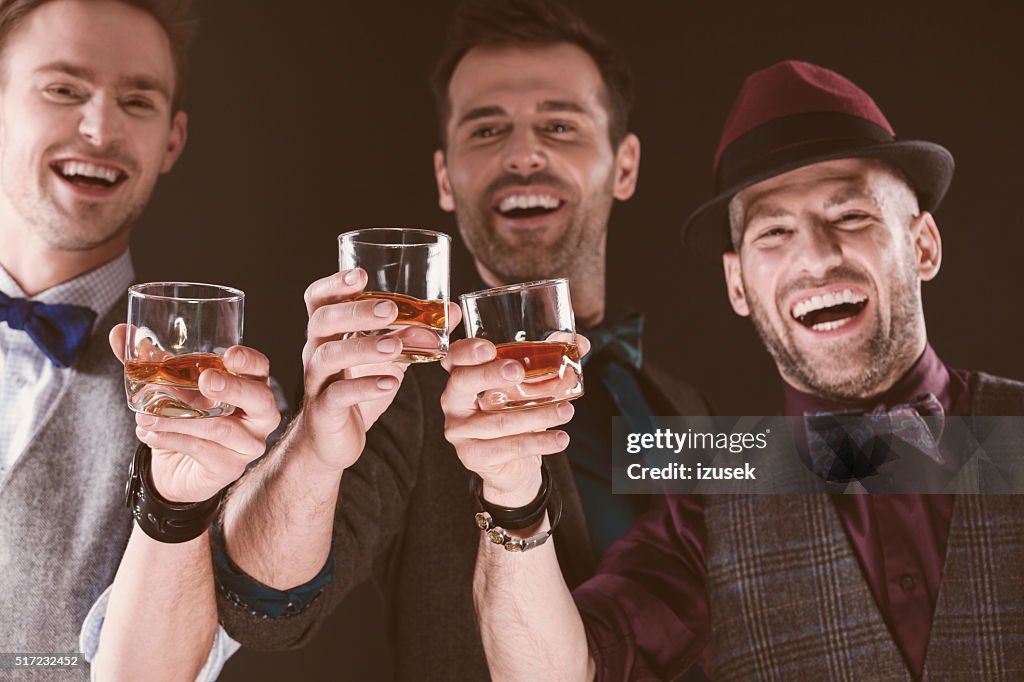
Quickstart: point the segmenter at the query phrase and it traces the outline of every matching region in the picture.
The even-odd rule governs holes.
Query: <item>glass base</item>
[[[128,407],[135,412],[167,418],[205,418],[226,416],[235,412],[235,407],[226,403],[211,400],[196,389],[150,384],[139,382],[126,382]]]

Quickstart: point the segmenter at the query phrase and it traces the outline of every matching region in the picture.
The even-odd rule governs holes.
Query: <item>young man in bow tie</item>
[[[134,278],[127,242],[161,174],[171,171],[186,142],[186,115],[182,109],[184,65],[192,27],[188,0],[8,0],[0,4],[0,356],[0,569],[5,585],[0,594],[0,648],[6,654],[85,654],[76,661],[80,670],[91,660],[96,679],[214,679],[232,643],[217,628],[208,535],[201,517],[178,514],[194,533],[158,540],[137,526],[125,504],[126,471],[140,440],[152,447],[151,475],[145,483],[147,515],[162,519],[168,507],[212,509],[218,492],[241,474],[247,462],[258,456],[279,418],[268,383],[268,361],[260,352],[240,346],[229,349],[224,362],[232,374],[212,370],[201,375],[201,391],[240,408],[234,416],[207,420],[169,420],[133,414],[126,407],[121,357],[124,328],[110,329],[125,318],[126,289]]]
[[[344,301],[365,286],[366,274],[355,269],[315,282],[307,291],[308,335],[304,408],[280,446],[235,489],[227,503],[224,522],[226,558],[217,566],[225,598],[221,613],[231,635],[254,646],[279,647],[304,643],[352,586],[378,566],[378,581],[387,596],[397,651],[395,672],[400,679],[485,679],[487,673],[469,587],[478,538],[468,476],[445,440],[439,398],[448,376],[438,365],[414,367],[403,375],[390,362],[401,350],[391,337],[338,339],[345,332],[386,327],[398,314],[393,305]],[[551,459],[551,475],[565,495],[564,523],[572,530],[560,546],[567,581],[576,584],[592,573],[593,555],[587,534],[600,550],[626,530],[648,497],[622,498],[611,495],[610,435],[613,415],[643,418],[658,413],[703,414],[707,409],[693,388],[641,362],[639,320],[609,325],[605,302],[605,245],[612,204],[632,197],[638,175],[639,140],[627,130],[632,88],[622,57],[571,11],[549,0],[469,1],[460,8],[450,40],[436,70],[435,87],[442,130],[442,148],[435,153],[434,165],[441,209],[454,212],[482,284],[488,287],[552,277],[569,277],[576,320],[595,343],[585,369],[586,395],[574,403],[577,414],[568,451]],[[567,422],[575,407],[564,402],[537,410],[550,418]],[[499,368],[511,374],[496,385],[522,381],[522,366],[510,360]],[[547,452],[561,453],[567,445],[554,433]],[[473,441],[485,435],[464,431],[462,436]]]
[[[673,679],[697,663],[716,679],[919,679],[923,677],[1000,678],[1024,669],[1024,583],[1019,579],[1024,552],[1024,506],[1014,495],[874,495],[679,496],[666,498],[609,551],[596,576],[569,595],[550,544],[516,555],[481,539],[474,586],[488,661],[495,677],[521,679]],[[690,216],[686,240],[722,255],[730,303],[739,315],[750,316],[784,379],[786,414],[938,411],[951,415],[1024,415],[1024,383],[946,367],[927,341],[920,288],[939,271],[943,248],[933,214],[953,175],[953,157],[938,144],[898,139],[872,98],[839,74],[810,64],[789,60],[749,76],[727,121],[715,163],[716,196]],[[472,458],[456,444],[463,462],[480,472],[485,500],[511,507],[527,504],[537,493],[541,477],[536,448]],[[474,359],[483,341],[453,343],[450,360],[470,376],[484,375],[491,367]],[[450,420],[472,407],[472,396],[449,385],[445,402]],[[506,435],[550,426],[525,413],[520,424],[506,423]],[[513,533],[522,537],[543,534],[549,522],[543,518],[536,526]],[[926,461],[921,467],[958,466],[955,462]]]

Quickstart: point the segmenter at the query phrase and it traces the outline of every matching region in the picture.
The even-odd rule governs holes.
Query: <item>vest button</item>
[[[905,574],[900,579],[900,585],[902,589],[906,592],[908,592],[914,588],[916,583],[912,576]]]

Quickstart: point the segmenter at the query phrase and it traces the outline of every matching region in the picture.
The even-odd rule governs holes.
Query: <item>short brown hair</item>
[[[560,43],[575,44],[589,55],[599,70],[604,84],[604,101],[609,117],[609,135],[613,148],[617,148],[627,132],[629,114],[633,104],[633,81],[628,65],[622,55],[572,10],[552,0],[465,0],[457,11],[442,54],[435,67],[432,78],[432,86],[438,113],[442,143],[446,145],[446,126],[452,111],[448,87],[457,65],[470,50],[476,47],[497,47],[523,45],[545,46]]]
[[[170,44],[176,79],[172,100],[172,112],[182,109],[187,68],[187,51],[195,35],[197,24],[192,12],[192,0],[115,0],[149,13],[161,26],[167,35]],[[54,0],[0,0],[0,62],[9,37],[35,9]]]

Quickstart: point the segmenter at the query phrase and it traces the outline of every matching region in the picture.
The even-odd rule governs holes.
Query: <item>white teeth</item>
[[[60,165],[61,173],[65,176],[78,176],[102,179],[112,183],[117,181],[119,174],[118,170],[86,162],[78,161],[65,161]]]
[[[855,304],[865,301],[867,297],[861,294],[855,293],[849,289],[845,289],[837,292],[833,292],[823,295],[817,295],[801,301],[793,305],[792,314],[794,318],[800,318],[809,313],[818,310],[846,303]],[[815,325],[813,328],[817,329],[819,325]]]
[[[502,200],[498,207],[499,211],[506,212],[516,209],[542,208],[547,209],[557,209],[559,205],[559,199],[549,195],[511,195]]]
[[[811,328],[816,331],[831,331],[847,324],[853,317],[849,317],[829,322],[824,322],[813,325]]]

